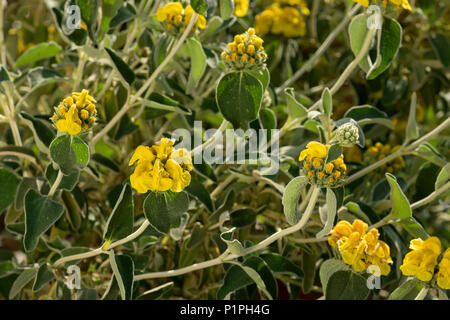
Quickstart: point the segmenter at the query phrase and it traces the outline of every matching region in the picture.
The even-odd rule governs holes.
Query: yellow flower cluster
[[[184,32],[192,17],[194,13],[194,9],[188,4],[184,9],[181,2],[168,2],[165,6],[158,9],[157,12],[157,19],[160,21],[165,23],[167,30],[171,32],[175,35],[180,32]],[[206,25],[206,21],[205,16],[199,15],[195,24],[193,28],[192,27],[192,32],[195,32],[197,26],[200,29],[204,29]]]
[[[298,37],[306,35],[306,25],[303,17],[297,8],[288,6],[280,8],[278,5],[271,5],[255,17],[255,27],[258,33],[262,34],[266,34],[270,33],[276,35],[280,34],[286,37]]]
[[[81,92],[74,92],[71,96],[64,99],[55,110],[55,112],[51,119],[52,119],[57,129],[61,132],[66,132],[72,135],[76,135],[84,131],[86,131],[95,123],[97,111],[95,105],[96,102],[94,98],[90,96],[88,90],[83,89]]]
[[[304,161],[303,166],[303,171],[308,178],[310,183],[322,187],[336,187],[342,184],[344,180],[347,168],[344,162],[344,156],[342,155],[337,159],[326,164],[325,162],[330,145],[324,145],[316,141],[309,142],[306,147],[307,148],[300,152],[299,161]]]
[[[351,225],[348,221],[339,221],[330,233],[331,235],[328,240],[329,244],[333,247],[338,247],[343,259],[346,264],[351,265],[356,272],[361,272],[374,265],[379,267],[381,275],[388,275],[391,269],[389,265],[393,263],[390,254],[390,248],[385,242],[379,239],[379,233],[376,228],[372,228],[367,233],[368,225],[360,219],[355,219]]]
[[[304,0],[275,0],[274,3],[278,4],[281,6],[289,6],[294,7],[300,9],[302,14],[306,16],[310,14],[309,7],[308,9],[307,2]]]
[[[410,249],[413,249],[404,257],[403,264],[399,267],[402,273],[407,276],[415,276],[420,280],[426,282],[431,281],[435,272],[435,269],[438,264],[438,258],[441,253],[441,243],[438,237],[431,237],[425,240],[419,239],[410,240]],[[444,289],[450,289],[450,249],[447,248],[439,265],[439,270],[436,274],[437,282],[438,286]]]
[[[399,145],[392,147],[388,144],[384,145],[378,141],[376,144],[368,149],[366,153],[366,159],[369,163],[373,163],[383,159],[388,155],[397,151],[400,147]],[[400,170],[406,166],[404,159],[400,156],[387,163],[382,165],[381,167],[385,172],[392,173],[396,172]]]
[[[387,4],[392,4],[396,6],[396,8],[400,9],[400,7],[406,10],[407,10],[411,11],[412,9],[410,4],[408,0],[381,0],[381,3],[385,6],[389,5]],[[368,7],[371,2],[370,0],[353,0],[353,1],[358,3],[365,7]],[[378,3],[380,0],[375,0],[374,3]]]
[[[448,290],[450,290],[450,248],[449,248],[444,252],[443,257],[439,265],[439,270],[437,274],[436,275],[437,281],[437,285],[443,289]]]
[[[228,68],[232,70],[259,70],[264,68],[267,55],[263,46],[263,39],[257,36],[254,28],[249,28],[245,33],[234,36],[234,41],[227,44],[227,49],[222,52],[221,56]]]
[[[174,142],[167,138],[163,138],[151,147],[143,146],[138,147],[130,160],[129,165],[131,166],[137,162],[134,172],[130,177],[131,186],[140,193],[145,193],[148,191],[167,191],[180,192],[190,184],[191,178],[189,171],[193,170],[192,159],[189,152],[185,148],[177,149],[173,149]]]
[[[235,0],[234,3],[235,6],[233,14],[238,17],[244,17],[247,13],[249,6],[249,0]]]

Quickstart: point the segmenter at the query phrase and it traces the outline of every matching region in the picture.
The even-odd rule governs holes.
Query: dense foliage
[[[447,1],[417,0],[181,0],[93,0],[0,0],[0,299],[448,299],[450,284],[450,138],[450,13]]]

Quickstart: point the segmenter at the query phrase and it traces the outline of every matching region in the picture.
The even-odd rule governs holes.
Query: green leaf
[[[232,16],[234,9],[234,1],[232,0],[220,0],[220,15],[223,20],[230,18]]]
[[[406,141],[410,141],[418,138],[419,136],[419,129],[418,125],[416,121],[417,96],[415,92],[414,91],[411,98],[411,101],[409,115],[408,121],[406,129]]]
[[[238,228],[242,228],[247,226],[252,225],[256,222],[256,218],[258,214],[259,213],[251,208],[241,208],[235,210],[230,213],[231,223],[232,226]]]
[[[150,192],[144,202],[144,214],[152,226],[162,233],[168,233],[171,228],[179,226],[181,217],[182,214],[187,211],[189,204],[189,200],[188,195],[184,192],[175,193],[168,191],[166,192]]]
[[[14,201],[16,194],[17,189],[21,180],[17,175],[10,171],[4,168],[0,168],[0,188],[1,192],[0,203],[0,212],[9,207]]]
[[[325,164],[327,164],[337,159],[342,155],[343,149],[341,145],[339,144],[335,144],[331,145],[328,151],[326,161],[325,159]]]
[[[184,189],[187,192],[202,203],[204,204],[208,211],[213,212],[214,210],[214,205],[209,192],[208,191],[202,183],[195,179],[192,179],[190,185]]]
[[[26,269],[17,277],[12,286],[9,293],[9,300],[12,300],[35,276],[37,272],[37,270],[33,268],[31,269]]]
[[[28,126],[32,132],[34,137],[35,142],[38,147],[41,151],[47,152],[48,148],[53,140],[55,136],[53,131],[41,120],[34,117],[30,115],[25,112],[20,112],[20,116]]]
[[[324,113],[326,114],[324,115],[331,116],[332,114],[333,107],[332,102],[332,96],[330,90],[327,88],[326,87],[322,93],[322,95],[321,100]]]
[[[96,29],[99,1],[85,0],[77,0],[77,3],[80,9],[81,17],[82,19],[86,24],[89,36],[95,43],[96,41],[96,34],[95,36]]]
[[[191,235],[187,243],[186,244],[186,248],[190,250],[194,248],[202,243],[206,235],[206,231],[205,227],[199,222],[196,222],[192,230]]]
[[[79,171],[75,171],[69,175],[65,175],[62,179],[57,188],[57,190],[61,190],[64,189],[70,191],[74,189],[78,182],[80,176],[80,172]],[[58,170],[55,170],[52,165],[50,163],[46,170],[45,174],[51,186],[52,185],[53,185],[56,179],[58,174]]]
[[[419,293],[423,288],[423,283],[416,278],[414,277],[407,280],[401,285],[392,292],[389,297],[388,300],[413,300],[417,297]]]
[[[374,69],[369,73],[367,77],[370,81],[375,78],[386,70],[390,65],[396,56],[398,52],[401,45],[402,35],[402,29],[400,24],[396,20],[386,17],[384,17],[381,33],[381,37],[379,45],[379,53],[381,56],[381,63]]]
[[[267,290],[274,299],[276,296],[276,283],[270,270],[266,263],[260,257],[252,256],[245,260],[243,264],[237,264],[228,269],[227,273],[225,275],[223,283],[217,292],[217,299],[222,300],[227,298],[232,293],[253,283],[257,284],[259,288],[267,289]]]
[[[266,90],[270,82],[270,73],[266,67],[264,69],[256,71],[250,71],[249,73],[259,80],[263,86],[263,90]]]
[[[419,147],[414,150],[414,155],[418,156],[431,162],[441,167],[445,166],[448,163],[430,143],[427,142],[422,144]]]
[[[394,126],[392,122],[386,113],[382,111],[375,107],[368,105],[362,105],[360,106],[356,106],[351,108],[345,113],[344,118],[351,118],[355,120],[359,126],[363,126],[369,124],[379,124],[387,127],[393,130]]]
[[[391,174],[386,173],[386,178],[390,186],[391,190],[390,197],[392,204],[392,209],[390,215],[395,219],[404,219],[412,217],[412,212],[410,204],[408,199],[403,192],[397,181],[396,177]]]
[[[120,172],[120,168],[118,164],[113,160],[99,153],[94,153],[92,156],[92,161],[93,161],[117,173],[119,173]]]
[[[64,208],[61,204],[39,194],[36,190],[30,189],[25,196],[25,232],[23,242],[26,253],[27,252],[33,251],[37,246],[40,236],[50,228],[64,213]]]
[[[190,3],[193,9],[199,14],[204,16],[208,7],[206,0],[191,0]]]
[[[298,205],[298,201],[300,197],[302,190],[308,182],[308,178],[304,176],[300,176],[291,180],[286,187],[282,198],[282,202],[285,216],[287,221],[290,225],[294,225],[300,220],[301,214],[297,209]]]
[[[233,234],[236,229],[235,227],[234,227],[230,229],[222,233],[221,233],[220,237],[222,241],[226,243],[227,247],[231,253],[241,256],[245,254],[245,250],[239,240],[233,238]]]
[[[113,250],[111,250],[109,256],[111,267],[118,284],[122,298],[122,300],[132,300],[134,277],[134,263],[131,257],[127,255],[115,255]]]
[[[325,236],[332,230],[337,211],[337,201],[336,196],[332,189],[328,188],[327,187],[326,195],[327,215],[327,219],[324,228],[319,232],[316,235],[317,239]]]
[[[78,170],[86,167],[89,161],[90,157],[89,148],[85,142],[79,137],[65,134],[54,139],[50,146],[50,155],[53,161],[58,165],[60,170],[66,175],[68,175]]]
[[[134,214],[134,205],[132,191],[131,187],[128,183],[124,185],[119,197],[116,202],[112,212],[107,221],[103,238],[104,240],[108,240],[115,241],[126,237],[133,232]]]
[[[113,17],[114,19],[118,13],[119,8],[121,8],[123,4],[123,0],[103,0],[102,7],[102,19],[98,36],[98,41],[101,41],[108,30],[108,29],[112,24]]]
[[[23,209],[25,196],[29,189],[39,190],[38,189],[37,182],[37,178],[33,178],[23,177],[21,182],[20,183],[17,188],[14,204],[15,210],[19,210]],[[6,217],[5,218],[5,223],[9,225],[9,223]]]
[[[115,67],[119,73],[128,84],[130,85],[134,82],[135,78],[135,74],[133,70],[129,67],[129,65],[124,62],[112,49],[106,48],[105,49],[109,55]]]
[[[366,283],[366,279],[360,275],[350,270],[346,271],[342,270],[333,273],[329,278],[326,288],[325,298],[328,300],[365,300],[369,294],[369,290]]]
[[[47,263],[43,263],[39,268],[33,286],[33,290],[34,292],[38,291],[46,284],[55,278],[55,277],[54,273],[50,270],[49,269]]]
[[[93,288],[82,288],[81,290],[77,292],[76,299],[77,300],[98,300],[98,291]]]
[[[410,218],[403,219],[398,222],[398,224],[402,226],[413,238],[420,238],[424,240],[428,238],[429,238],[429,236],[425,230],[419,222],[413,217],[408,217]]]
[[[291,261],[285,257],[275,253],[260,254],[260,258],[264,260],[268,266],[274,273],[279,274],[284,274],[301,279],[305,276],[304,275],[302,269],[296,264]]]
[[[443,34],[439,33],[434,33],[436,34],[431,34],[429,35],[429,39],[436,54],[442,63],[445,68],[448,68],[450,65],[450,42],[448,38]]]
[[[189,55],[191,58],[191,64],[189,76],[188,81],[186,87],[186,94],[191,94],[196,88],[206,68],[206,56],[203,50],[201,43],[197,40],[192,38],[186,40],[186,44],[188,49]]]
[[[32,69],[27,73],[27,77],[30,87],[30,91],[25,95],[28,96],[32,92],[39,87],[46,85],[68,80],[60,73],[52,69],[45,68],[41,67],[37,67]]]
[[[114,28],[119,26],[124,23],[129,21],[135,18],[137,12],[136,11],[134,7],[129,3],[128,2],[126,7],[120,7],[117,12],[117,13],[111,21],[110,20],[109,26],[110,28]],[[120,1],[115,1],[118,2]]]
[[[436,190],[443,186],[450,178],[450,163],[447,163],[441,170],[439,173],[435,183],[435,190]]]
[[[387,17],[384,17],[382,28],[377,50],[379,55],[381,55],[381,59],[377,67],[373,68],[368,54],[360,63],[360,67],[367,73],[367,79],[371,80],[375,78],[387,69],[397,54],[398,51],[401,44],[402,34],[402,29],[399,23],[396,21]],[[356,16],[355,16],[349,26],[350,42],[352,50],[355,56],[359,54],[365,39],[367,32],[368,34],[367,19],[372,15],[366,14],[361,14]]]
[[[15,68],[19,68],[31,63],[41,60],[56,56],[57,54],[61,52],[62,48],[55,42],[51,41],[52,42],[40,43],[30,48],[23,53],[17,60],[15,64]]]
[[[423,164],[420,168],[415,182],[415,192],[412,198],[412,201],[418,201],[426,197],[435,191],[435,182],[441,169],[440,167],[428,162]]]
[[[7,70],[4,66],[0,66],[0,82],[7,81],[11,81],[9,74]]]
[[[263,92],[263,87],[261,83],[258,79],[246,72],[232,72],[223,76],[219,81],[216,91],[216,98],[219,109],[225,119],[232,123],[235,129],[241,128],[242,129],[247,130],[251,121],[257,119],[261,104]]]
[[[308,112],[308,111],[304,105],[297,101],[295,97],[294,89],[292,88],[285,88],[284,92],[286,96],[286,101],[289,115],[293,118],[302,118],[307,116]]]
[[[322,284],[323,291],[326,292],[328,282],[331,276],[338,271],[344,271],[349,270],[349,268],[343,261],[336,259],[328,259],[322,263],[320,267],[319,274],[320,280]]]

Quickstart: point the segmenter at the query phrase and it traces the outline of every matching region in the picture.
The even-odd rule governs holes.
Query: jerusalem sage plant
[[[257,0],[125,1],[121,0],[13,1],[0,0],[0,220],[0,298],[5,299],[290,299],[448,299],[450,268],[448,216],[449,206],[449,71],[448,8],[438,1],[415,1],[414,7],[406,0],[375,1]]]

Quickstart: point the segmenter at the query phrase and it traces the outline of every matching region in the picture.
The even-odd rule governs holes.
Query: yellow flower
[[[238,17],[244,17],[247,13],[249,6],[249,0],[235,0],[234,2],[235,8],[233,14]]]
[[[80,92],[74,92],[70,97],[66,97],[55,110],[55,114],[51,117],[57,129],[61,132],[66,132],[72,135],[78,135],[82,130],[87,131],[92,126],[95,121],[95,116],[97,112],[95,105],[96,101],[89,93],[87,90],[84,89]]]
[[[255,17],[255,27],[258,32],[262,34],[272,33],[273,34],[281,34],[287,37],[298,37],[306,34],[306,24],[304,19],[297,6],[287,6],[281,7],[277,4],[273,4]],[[309,14],[309,9],[305,6],[301,8],[302,14]]]
[[[403,9],[411,11],[412,9],[410,4],[408,0],[389,0],[389,2],[393,4],[398,8],[402,7]],[[353,0],[353,1],[358,3],[365,7],[368,7],[370,3],[370,1],[368,0]],[[383,0],[382,3],[382,4],[386,6],[388,4],[388,0]],[[378,2],[378,1],[379,0],[375,1]]]
[[[449,248],[444,252],[443,257],[439,265],[439,270],[437,274],[436,275],[437,281],[437,285],[443,289],[448,290],[450,289],[450,248]]]
[[[131,186],[139,193],[145,193],[148,191],[167,191],[180,192],[190,184],[191,178],[189,171],[193,170],[192,159],[189,153],[186,149],[178,149],[174,150],[173,143],[170,139],[164,138],[151,147],[143,146],[139,146],[129,161],[130,166],[137,163],[136,167],[133,173],[130,177]]]
[[[264,51],[263,44],[263,39],[256,35],[256,31],[254,28],[250,28],[244,33],[239,35],[235,35],[233,42],[228,43],[225,50],[221,53],[222,60],[225,60],[225,64],[229,69],[238,71],[243,70],[259,70],[265,67],[265,60],[267,59],[267,55]]]
[[[343,260],[346,264],[351,265],[356,272],[361,272],[373,265],[379,266],[381,275],[387,275],[390,271],[390,266],[393,262],[390,256],[390,249],[388,245],[379,239],[379,233],[377,229],[373,228],[367,232],[368,226],[363,220],[355,219],[352,225],[346,221],[342,221],[338,222],[331,232],[328,241],[332,247],[338,247]]]
[[[80,133],[82,128],[81,125],[81,121],[78,116],[78,111],[76,106],[72,105],[67,113],[65,113],[64,119],[57,120],[56,125],[57,129],[61,132],[66,132],[70,134],[71,135],[76,135]]]
[[[369,0],[354,0],[352,1],[356,2],[365,7],[368,7],[369,5]]]
[[[306,146],[306,149],[301,152],[299,157],[299,161],[301,161],[305,159],[308,155],[314,158],[318,158],[325,159],[327,155],[327,151],[326,147],[322,144],[316,141],[311,141],[313,142],[309,142]]]
[[[336,187],[343,183],[345,176],[346,167],[343,160],[344,156],[342,155],[337,159],[326,164],[325,161],[330,145],[324,145],[316,141],[309,142],[305,149],[300,152],[299,161],[304,161],[303,168],[305,169],[312,168],[312,170],[308,172],[308,177],[311,178],[309,182],[312,184],[323,187]]]
[[[400,268],[403,274],[407,276],[416,276],[419,280],[427,282],[431,280],[433,276],[435,267],[437,263],[437,259],[441,252],[441,243],[438,237],[431,237],[425,240],[417,239],[411,240],[410,245],[411,251],[406,255]]]
[[[168,30],[174,30],[173,33],[174,35],[179,32],[184,32],[192,17],[195,11],[189,4],[183,10],[183,5],[179,2],[168,2],[165,6],[158,9],[157,12],[157,19],[160,21],[165,23]],[[195,32],[197,26],[200,29],[204,29],[206,25],[206,20],[204,16],[198,15],[195,25],[191,31]]]
[[[162,138],[159,142],[155,143],[156,144],[152,146],[152,150],[160,160],[161,158],[162,160],[167,159],[174,149],[173,145],[175,145],[173,141],[167,138]]]

